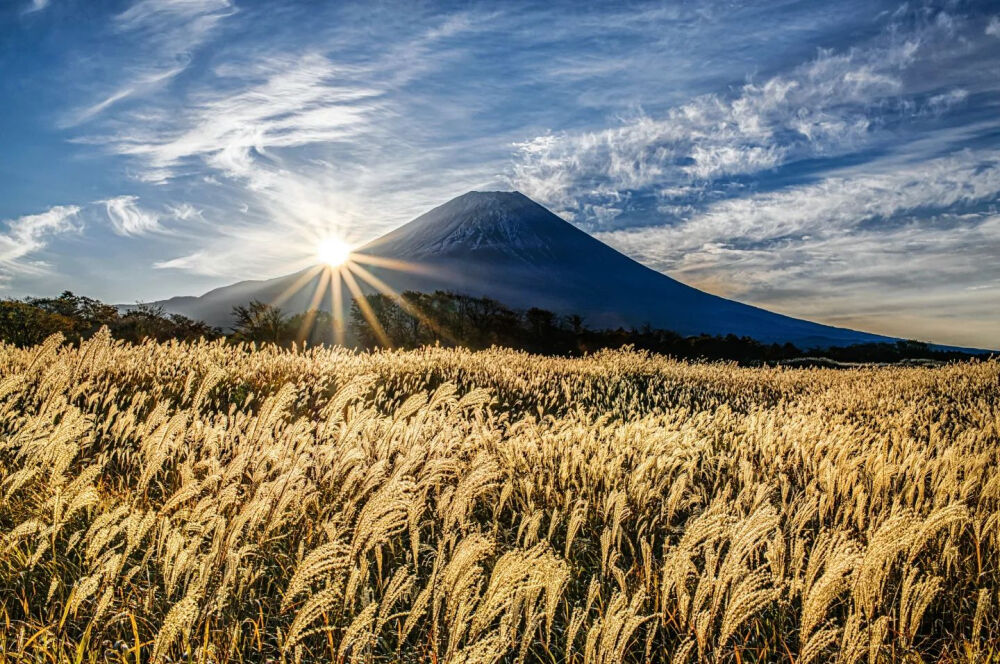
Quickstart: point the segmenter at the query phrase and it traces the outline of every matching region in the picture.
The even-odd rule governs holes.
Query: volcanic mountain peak
[[[360,292],[369,293],[381,290],[431,292],[441,290],[494,299],[514,309],[545,308],[559,314],[579,314],[594,328],[637,328],[646,325],[687,335],[706,334],[748,336],[764,342],[791,342],[804,348],[890,340],[885,337],[826,326],[777,314],[699,291],[640,264],[594,238],[518,192],[473,192],[453,199],[355,251],[357,266],[348,269],[358,273]],[[313,295],[325,282],[319,273],[309,281],[308,271],[260,282],[243,282],[212,291],[199,298],[180,298],[159,303],[167,310],[223,326],[230,324],[232,307],[254,300],[278,304],[287,313],[300,313],[310,308],[333,309],[330,292],[318,299]],[[347,300],[335,315],[343,319],[350,304]]]
[[[527,231],[534,222],[552,223],[553,214],[543,207],[517,191],[470,191],[451,200],[418,217],[415,221],[424,220],[425,225],[445,223],[449,226],[478,226],[484,228],[496,226]]]
[[[471,191],[433,209],[367,246],[365,250],[415,258],[444,259],[458,257],[465,259],[480,256],[515,258],[526,260],[553,259],[558,246],[577,238],[582,232],[519,192],[492,191],[488,192]]]
[[[450,200],[435,208],[431,212],[439,210],[450,215],[456,215],[464,213],[478,213],[488,211],[494,211],[503,214],[507,211],[521,210],[537,206],[542,207],[518,191],[481,191],[471,190]]]

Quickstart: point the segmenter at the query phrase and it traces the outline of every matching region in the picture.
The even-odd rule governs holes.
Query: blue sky
[[[314,262],[316,240],[332,233],[362,243],[469,189],[517,189],[636,259],[705,290],[812,320],[943,343],[999,347],[1000,336],[1000,8],[991,3],[808,2],[726,3],[339,3],[230,0],[6,0],[0,14],[0,296],[50,295],[66,288],[116,303],[198,293],[236,280],[282,275]]]

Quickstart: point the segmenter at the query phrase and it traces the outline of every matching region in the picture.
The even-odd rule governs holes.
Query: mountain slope
[[[397,292],[447,290],[493,298],[512,308],[542,307],[560,313],[582,315],[588,327],[639,327],[646,324],[684,334],[732,334],[750,336],[764,342],[791,342],[804,348],[892,340],[887,337],[827,326],[777,314],[702,292],[644,266],[591,237],[518,192],[469,192],[436,208],[355,251],[358,265]],[[174,298],[156,303],[170,312],[179,313],[225,327],[229,325],[232,306],[254,300],[279,303],[284,312],[295,313],[308,309],[321,276],[309,276],[309,270],[271,280],[241,282],[195,297]],[[376,290],[359,277],[355,279],[364,292]],[[331,310],[329,293],[319,303],[320,308]]]

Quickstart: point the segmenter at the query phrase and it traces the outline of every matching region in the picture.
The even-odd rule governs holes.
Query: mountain
[[[538,307],[565,314],[579,314],[590,328],[650,327],[672,330],[683,335],[701,334],[749,336],[763,342],[790,342],[803,348],[895,341],[887,337],[818,324],[770,312],[700,291],[644,266],[588,235],[518,192],[467,192],[354,251],[354,262],[357,287],[367,294],[387,285],[396,292],[445,290],[492,298],[515,310]],[[230,326],[232,307],[256,300],[278,304],[286,313],[298,313],[314,306],[316,287],[328,278],[323,272],[312,269],[265,281],[244,281],[194,297],[179,297],[154,303],[173,313],[178,313],[223,327]],[[318,308],[332,310],[329,288],[318,302]],[[344,301],[349,303],[349,290],[344,287]]]

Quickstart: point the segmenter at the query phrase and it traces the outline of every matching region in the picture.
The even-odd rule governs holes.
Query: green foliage
[[[13,300],[0,301],[0,337],[5,341],[22,347],[39,343],[52,334],[59,333],[69,336],[75,334],[76,320],[63,314],[51,312],[24,302]]]
[[[106,326],[113,338],[134,342],[150,339],[165,341],[170,339],[189,340],[218,338],[222,334],[219,330],[204,323],[175,314],[166,314],[162,308],[144,304],[138,304],[123,314],[115,307],[91,298],[76,295],[66,290],[57,298],[28,298],[22,301],[11,299],[0,301],[0,340],[22,347],[39,343],[50,335],[59,332],[69,341],[77,342],[91,337]]]

